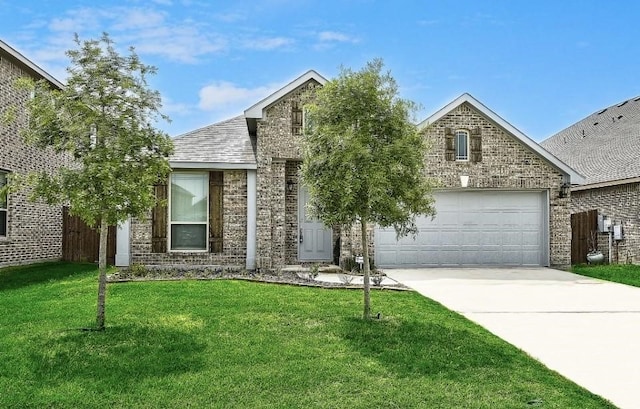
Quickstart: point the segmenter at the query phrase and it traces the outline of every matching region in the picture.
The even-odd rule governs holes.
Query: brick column
[[[286,231],[285,219],[286,205],[285,195],[286,185],[285,174],[286,162],[283,160],[273,160],[271,168],[272,192],[271,222],[272,234],[272,257],[273,267],[281,267],[285,265]]]

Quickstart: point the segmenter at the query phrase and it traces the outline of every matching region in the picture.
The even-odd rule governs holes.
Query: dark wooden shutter
[[[293,100],[292,105],[291,120],[291,127],[293,135],[301,135],[303,126],[303,111],[301,106],[299,102]]]
[[[167,224],[168,226],[166,201],[167,199],[167,184],[159,184],[154,186],[154,190],[157,203],[152,212],[152,253],[163,253],[167,252]]]
[[[222,253],[223,249],[223,181],[224,179],[222,171],[211,171],[209,174],[209,248],[211,253]]]
[[[455,161],[455,148],[454,135],[452,129],[446,126],[445,131],[445,161]]]
[[[474,163],[482,162],[482,144],[481,131],[479,127],[477,127],[472,130],[471,134],[470,145],[470,161]]]

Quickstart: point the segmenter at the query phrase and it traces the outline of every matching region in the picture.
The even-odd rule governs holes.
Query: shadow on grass
[[[91,273],[97,271],[97,265],[90,263],[50,262],[52,263],[43,263],[21,266],[0,268],[0,291],[14,289],[56,280],[60,280],[78,275]]]
[[[70,330],[57,334],[52,334],[49,338],[32,342],[33,350],[29,353],[31,370],[37,384],[45,386],[54,386],[68,381],[84,384],[93,384],[98,388],[122,390],[134,389],[137,382],[145,378],[166,376],[200,370],[203,366],[202,355],[206,345],[197,341],[195,336],[188,331],[169,327],[131,325],[133,326],[108,327],[106,331],[92,331]]]
[[[435,375],[450,379],[462,376],[461,372],[485,368],[494,369],[511,366],[516,356],[509,349],[489,335],[452,325],[446,325],[430,322],[409,321],[388,319],[367,321],[356,318],[351,318],[345,322],[343,337],[363,356],[372,357],[400,376]]]

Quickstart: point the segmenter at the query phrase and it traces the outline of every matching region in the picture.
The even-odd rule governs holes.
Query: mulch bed
[[[158,266],[150,267],[134,266],[108,275],[106,280],[110,283],[119,283],[137,281],[168,281],[191,280],[206,280],[227,279],[302,286],[311,287],[353,289],[362,289],[363,285],[359,284],[336,282],[329,282],[306,278],[304,274],[302,276],[294,272],[283,271],[279,272],[251,272],[243,270],[224,269],[220,267],[172,267]],[[397,283],[392,285],[386,284],[379,286],[371,285],[371,289],[410,290],[406,286]]]

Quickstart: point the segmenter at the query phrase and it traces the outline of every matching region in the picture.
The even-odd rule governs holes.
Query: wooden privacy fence
[[[63,229],[62,258],[64,261],[81,262],[97,262],[99,257],[99,233],[84,223],[79,217],[69,215],[68,207],[63,207]],[[116,230],[115,226],[110,226],[108,235],[107,256],[107,263],[112,265],[115,264],[116,241]]]
[[[571,227],[572,231],[571,248],[571,264],[579,264],[586,263],[586,257],[589,250],[589,240],[592,231],[597,231],[598,227],[597,218],[597,209],[579,213],[571,214]]]

